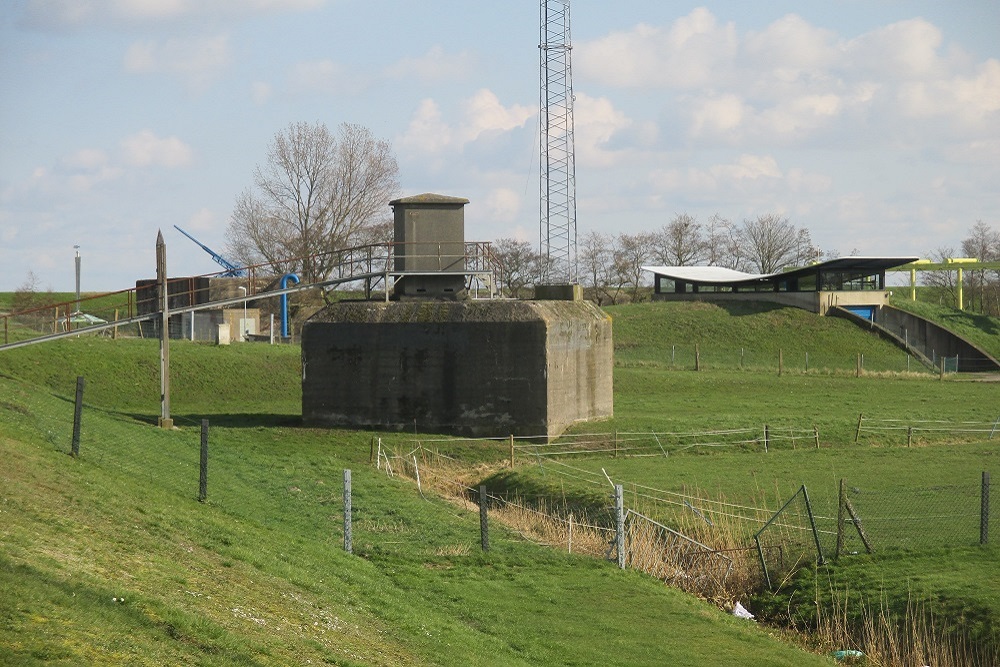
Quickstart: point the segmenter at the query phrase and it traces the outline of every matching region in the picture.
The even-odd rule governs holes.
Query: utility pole
[[[173,428],[173,421],[170,416],[169,379],[169,339],[168,286],[166,260],[166,246],[161,233],[158,229],[156,244],[156,267],[159,296],[161,307],[160,348],[161,400],[161,415],[157,424],[162,428],[167,429]]]

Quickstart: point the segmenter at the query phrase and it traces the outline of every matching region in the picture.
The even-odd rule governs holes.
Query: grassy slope
[[[611,565],[538,547],[494,528],[492,551],[479,553],[476,512],[418,498],[411,485],[387,478],[368,467],[368,435],[303,429],[284,424],[297,410],[298,361],[292,348],[173,346],[174,406],[183,428],[166,433],[147,424],[158,411],[156,347],[146,342],[78,339],[0,353],[0,456],[5,463],[0,489],[0,664],[348,664],[525,665],[550,664],[828,664],[778,641],[763,631],[637,574],[617,571]],[[354,469],[355,556],[345,555],[340,546],[340,477],[345,467]],[[88,379],[81,459],[67,457],[73,381],[78,374]],[[196,503],[198,418],[212,419],[209,503]]]
[[[912,313],[939,324],[978,345],[993,357],[1000,360],[1000,318],[961,311],[954,308],[923,301],[912,301],[906,298],[896,297],[891,302],[892,306]]]

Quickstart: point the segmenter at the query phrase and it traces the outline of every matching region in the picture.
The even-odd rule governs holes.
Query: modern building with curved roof
[[[886,288],[886,270],[915,261],[918,257],[871,257],[851,256],[833,259],[790,270],[765,274],[753,274],[715,266],[644,266],[643,269],[654,274],[654,300],[701,300],[705,301],[738,300],[771,301],[824,314],[832,307],[840,306],[869,319],[873,318],[874,310],[887,303],[889,292]]]

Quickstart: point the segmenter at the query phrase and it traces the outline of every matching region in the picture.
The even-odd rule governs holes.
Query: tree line
[[[641,268],[647,265],[678,266],[710,265],[752,273],[772,273],[790,266],[800,266],[836,254],[825,253],[815,246],[808,229],[796,227],[785,217],[775,214],[764,214],[735,223],[717,214],[703,224],[689,213],[674,215],[672,220],[655,231],[612,234],[590,231],[579,239],[577,256],[579,279],[597,305],[612,305],[625,301],[642,300],[651,276]],[[494,242],[494,249],[504,267],[503,283],[509,295],[521,295],[542,272],[544,260],[528,241],[502,238]]]
[[[266,162],[253,171],[253,185],[238,196],[227,230],[227,254],[243,265],[269,264],[276,273],[295,271],[305,283],[325,280],[336,267],[338,249],[392,241],[392,221],[385,204],[399,196],[399,167],[390,145],[363,126],[345,123],[332,132],[325,124],[298,122],[277,133],[267,150]],[[643,299],[651,277],[643,265],[685,266],[700,265],[718,266],[751,273],[770,273],[838,256],[838,251],[821,251],[813,242],[808,228],[794,226],[788,218],[771,212],[735,222],[717,214],[702,222],[688,213],[679,213],[657,230],[614,234],[593,230],[578,238],[577,259],[579,280],[599,306]],[[507,237],[494,240],[493,250],[502,265],[501,286],[506,296],[525,296],[541,275],[547,275],[546,260],[532,243]],[[980,312],[1000,315],[1000,270],[966,271],[967,303]],[[961,245],[961,255],[984,261],[1000,261],[1000,233],[979,220]],[[955,292],[956,272],[922,272],[923,283]],[[938,260],[959,254],[951,247],[936,250],[928,255]]]

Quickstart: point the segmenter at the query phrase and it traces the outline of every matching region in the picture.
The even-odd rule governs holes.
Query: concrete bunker
[[[309,319],[302,329],[303,421],[308,425],[449,433],[466,436],[556,436],[575,423],[613,416],[612,376],[613,352],[611,319],[591,303],[580,300],[521,301],[504,299],[472,300],[466,294],[464,257],[456,251],[465,241],[453,234],[460,224],[464,230],[464,200],[429,194],[392,201],[395,212],[396,274],[392,300],[333,303]],[[439,203],[446,215],[434,213]],[[408,253],[402,259],[398,253],[401,247]]]

